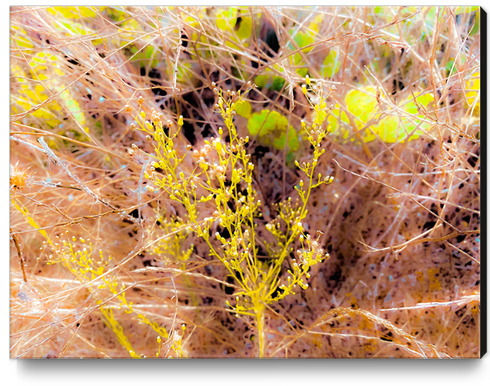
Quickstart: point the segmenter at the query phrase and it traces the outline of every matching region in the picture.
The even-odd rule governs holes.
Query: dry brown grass
[[[478,357],[480,353],[480,128],[478,87],[467,82],[480,76],[480,34],[469,34],[474,18],[470,9],[438,8],[439,23],[427,8],[384,8],[384,17],[371,8],[354,7],[305,9],[294,7],[239,8],[241,23],[249,17],[254,26],[250,37],[237,41],[237,28],[219,29],[216,8],[93,8],[88,16],[69,18],[41,7],[12,7],[11,12],[11,202],[10,211],[11,358],[76,357],[115,358],[129,356],[103,318],[97,298],[111,310],[137,354],[154,357],[159,348],[155,331],[134,316],[139,313],[179,336],[182,323],[187,326],[182,343],[184,357],[255,357],[254,327],[246,317],[236,319],[225,306],[235,290],[220,262],[209,258],[205,244],[194,234],[185,235],[182,248],[196,247],[185,268],[151,248],[169,237],[158,218],[185,214],[161,193],[149,191],[143,173],[148,169],[152,147],[141,132],[131,130],[131,111],[155,109],[174,122],[182,115],[185,122],[179,144],[183,153],[187,144],[199,150],[207,137],[216,136],[222,119],[212,111],[215,100],[211,83],[236,91],[265,73],[286,80],[275,89],[260,87],[247,96],[255,112],[267,108],[285,115],[293,128],[299,128],[301,119],[311,121],[311,112],[300,88],[306,81],[299,68],[306,68],[313,80],[323,79],[331,93],[331,103],[346,109],[345,98],[349,91],[372,86],[385,98],[381,108],[389,116],[402,116],[401,101],[411,100],[413,94],[430,93],[439,102],[421,109],[429,128],[418,139],[388,143],[379,137],[365,142],[366,127],[359,129],[353,115],[346,126],[347,136],[329,135],[318,171],[335,177],[334,183],[313,193],[306,230],[322,231],[321,243],[330,253],[330,259],[311,272],[310,288],[267,309],[266,355],[273,357],[442,357]],[[91,239],[95,250],[113,258],[104,276],[125,285],[126,300],[134,303],[134,314],[126,314],[113,294],[95,291],[58,261],[56,242],[75,237],[74,248],[84,249],[78,238]],[[264,201],[264,223],[273,204],[293,196],[300,176],[283,151],[267,148],[258,136],[249,148],[256,166],[256,182]],[[332,48],[338,51],[339,71],[330,79],[322,75],[322,62]],[[309,32],[314,42],[300,48],[291,35]],[[309,157],[309,148],[303,145],[293,155],[301,162]],[[238,116],[235,123],[242,135],[249,135],[245,118]],[[52,55],[45,64],[33,60],[43,53]],[[162,355],[176,355],[162,344]],[[317,31],[310,27],[318,15]],[[274,35],[280,50],[273,52],[274,47]],[[299,54],[299,65],[291,60]]]

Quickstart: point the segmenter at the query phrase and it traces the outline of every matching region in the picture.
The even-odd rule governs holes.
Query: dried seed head
[[[22,170],[18,167],[18,163],[14,166],[11,165],[10,176],[10,188],[19,189],[19,190],[26,186],[27,182],[28,182],[29,176],[26,170]]]

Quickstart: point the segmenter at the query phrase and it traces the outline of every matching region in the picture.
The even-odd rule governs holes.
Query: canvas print
[[[270,7],[228,6],[190,7],[168,6],[18,6],[10,7],[10,218],[10,358],[446,358],[478,358],[485,353],[481,334],[485,305],[480,303],[481,275],[481,134],[481,63],[486,58],[481,42],[487,14],[476,6],[427,7],[411,6]]]

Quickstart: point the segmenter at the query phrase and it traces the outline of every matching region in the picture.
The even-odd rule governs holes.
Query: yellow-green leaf
[[[319,13],[309,25],[309,29],[314,31],[317,33],[319,33],[320,27],[319,29],[319,24],[323,21],[324,15]]]
[[[301,48],[308,46],[314,43],[314,38],[308,33],[299,32],[295,35],[294,39],[298,46]],[[304,49],[303,52],[308,52],[312,50],[313,46]]]
[[[251,105],[249,102],[245,101],[242,100],[241,102],[236,105],[235,110],[237,114],[248,119],[249,118],[251,117],[252,106]]]
[[[289,129],[289,133],[283,132],[282,131],[280,135],[281,136],[274,138],[273,143],[274,148],[280,150],[284,149],[286,142],[286,134],[288,137],[288,150],[290,151],[294,151],[298,149],[299,147],[299,139],[297,134],[295,130],[291,127]]]
[[[251,17],[241,17],[241,22],[240,22],[238,30],[236,31],[237,37],[243,40],[243,39],[247,39],[251,36],[252,32],[252,21]]]
[[[216,21],[217,27],[223,31],[230,30],[234,28],[236,24],[237,20],[237,12],[238,12],[236,7],[230,7],[226,8],[222,8],[218,9],[216,16]]]
[[[261,89],[265,87],[267,84],[269,80],[269,75],[257,75],[254,82],[257,86],[257,87]]]
[[[287,119],[283,116],[275,111],[271,111],[267,109],[265,109],[258,113],[254,113],[248,122],[248,130],[253,136],[258,134],[262,136],[274,131],[275,131],[278,127],[280,131],[284,124],[287,128]]]
[[[260,112],[252,114],[252,115],[248,122],[248,129],[251,135],[258,135],[265,144],[270,144],[279,150],[284,149],[286,142],[286,135],[288,128],[288,121],[286,117],[275,111],[265,109]],[[289,128],[288,141],[287,141],[289,150],[294,151],[299,148],[299,139],[297,133],[291,125]]]
[[[65,17],[69,19],[79,19],[87,17],[93,18],[98,14],[89,7],[82,6],[78,7],[74,6],[57,6],[55,7],[51,7],[46,10],[53,15],[60,13]]]
[[[345,98],[345,102],[348,110],[356,117],[356,124],[359,128],[364,126],[367,122],[372,112],[375,108],[377,103],[375,95],[376,95],[376,90],[372,87],[367,87],[362,91],[356,90],[352,90],[348,92]]]
[[[326,57],[323,63],[323,65],[321,71],[322,76],[325,77],[331,78],[339,71],[340,67],[340,60],[339,60],[337,51],[332,49]]]
[[[481,73],[477,72],[466,82],[465,91],[466,96],[468,105],[472,106],[476,99],[479,98],[480,86],[480,74]],[[480,115],[480,101],[478,100],[475,105],[473,112],[474,115]]]
[[[341,129],[341,124],[339,120],[345,125],[349,125],[349,121],[345,112],[340,110],[340,107],[337,103],[331,111],[327,119],[328,127],[328,132],[333,134],[337,136],[341,136],[344,139],[348,137],[349,133],[346,129]]]

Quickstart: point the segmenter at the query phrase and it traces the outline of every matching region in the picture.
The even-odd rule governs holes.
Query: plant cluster
[[[317,241],[306,234],[302,224],[308,213],[307,206],[312,189],[332,182],[334,178],[315,173],[320,157],[326,151],[320,146],[328,131],[325,126],[326,114],[326,98],[322,84],[312,86],[310,98],[305,84],[303,90],[316,114],[311,126],[302,121],[302,127],[313,149],[311,161],[295,164],[305,175],[306,185],[302,178],[296,188],[300,198],[300,204],[291,204],[291,198],[277,206],[278,216],[264,226],[277,240],[267,245],[267,256],[259,256],[258,224],[257,219],[262,217],[263,207],[254,187],[253,164],[246,148],[249,138],[240,137],[234,124],[235,108],[241,104],[252,85],[244,92],[224,91],[211,84],[217,99],[215,106],[216,113],[220,114],[226,129],[218,128],[219,136],[205,141],[203,148],[193,150],[189,145],[185,154],[179,154],[176,144],[184,119],[180,117],[176,126],[169,120],[164,127],[161,116],[153,110],[148,118],[143,109],[133,116],[140,128],[153,143],[156,161],[151,164],[151,174],[144,174],[156,188],[164,191],[171,200],[183,206],[187,214],[186,223],[181,226],[194,232],[209,246],[209,255],[220,260],[240,290],[234,293],[235,301],[226,303],[236,315],[246,315],[254,317],[259,341],[259,356],[264,357],[264,316],[268,305],[283,299],[297,288],[308,289],[309,267],[322,262],[327,255]],[[297,251],[297,258],[289,258],[293,247],[298,239],[302,248]],[[286,260],[289,267],[287,278],[280,278]],[[202,212],[212,212],[211,216],[203,218]],[[187,260],[189,251],[178,259]],[[190,163],[183,167],[186,158],[193,159]],[[218,224],[220,230],[213,233]],[[226,135],[230,140],[224,141]]]

